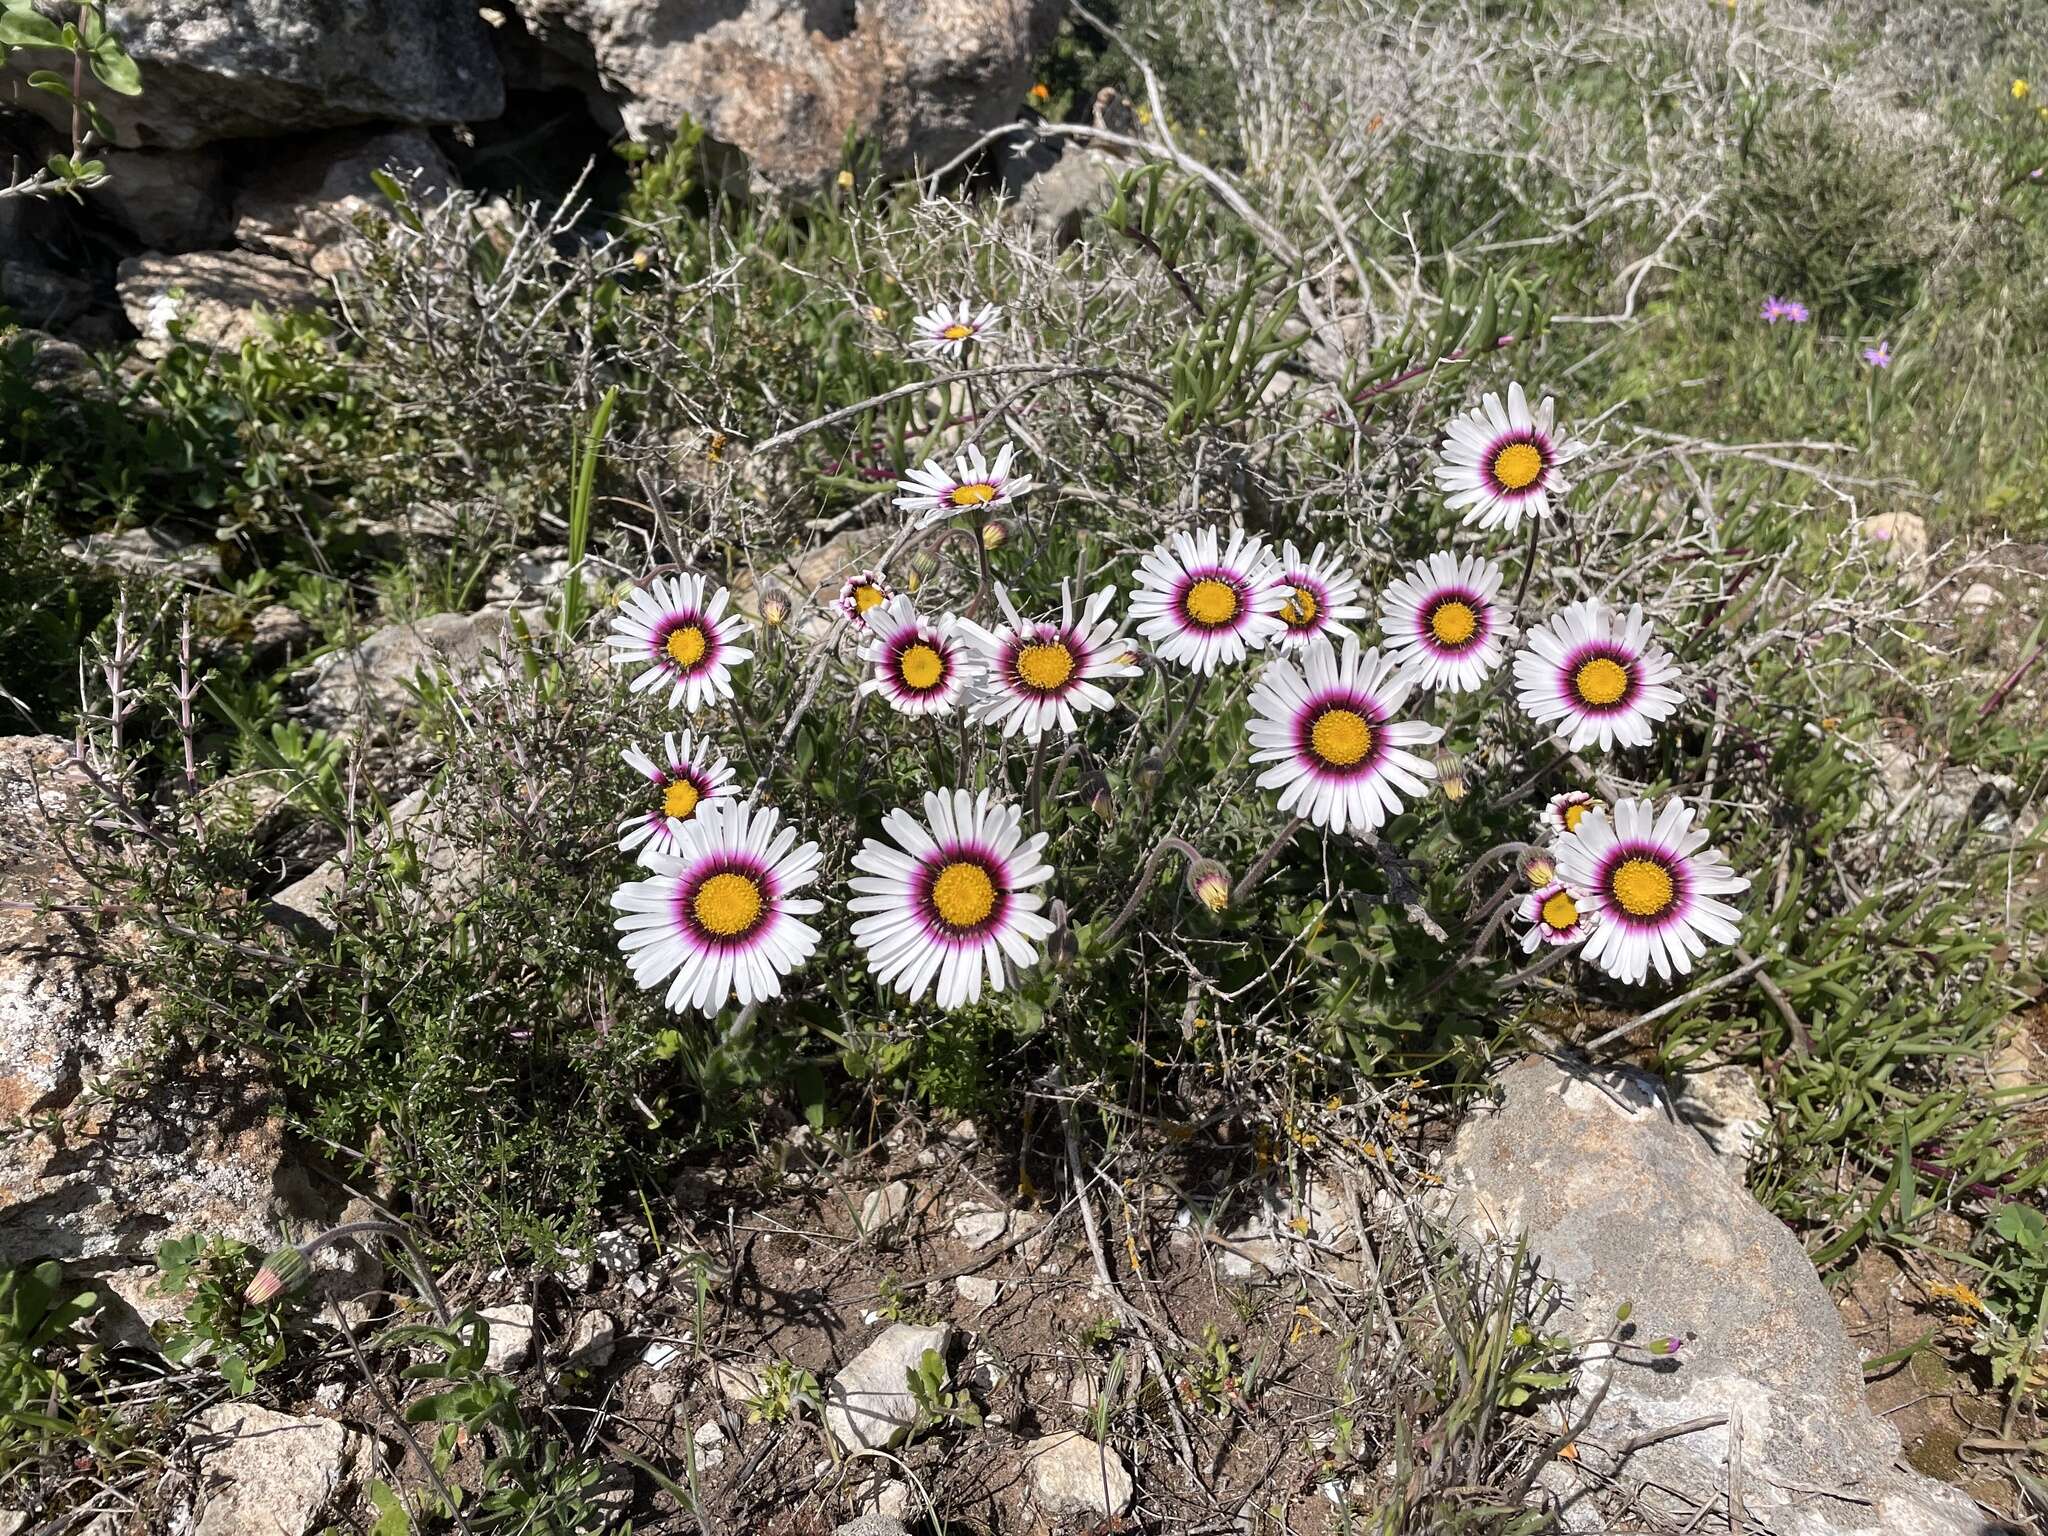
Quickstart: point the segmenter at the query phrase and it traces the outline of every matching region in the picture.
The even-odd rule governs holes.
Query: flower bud
[[[921,576],[928,577],[937,570],[939,562],[936,552],[930,546],[921,546],[913,551],[909,558],[909,565],[912,572]]]
[[[983,525],[981,536],[983,547],[988,551],[993,552],[1001,548],[1009,541],[1010,531],[1008,524],[1000,519],[992,519]]]
[[[1106,775],[1099,770],[1090,770],[1082,779],[1080,789],[1083,801],[1090,811],[1106,824],[1114,822],[1115,817],[1115,805],[1109,781]]]
[[[770,583],[762,586],[759,601],[759,610],[762,623],[769,628],[779,628],[787,622],[791,611],[791,602],[788,594],[780,586]]]
[[[1190,866],[1187,881],[1190,892],[1211,912],[1221,912],[1229,906],[1231,883],[1227,869],[1216,860],[1204,858],[1196,861]]]
[[[1469,790],[1464,760],[1456,754],[1447,750],[1440,750],[1435,756],[1438,785],[1445,798],[1454,805],[1461,803]]]
[[[1521,867],[1523,876],[1531,886],[1540,889],[1554,884],[1558,876],[1554,860],[1548,851],[1539,850],[1528,855],[1524,860]]]
[[[1156,750],[1146,754],[1139,764],[1135,774],[1135,781],[1141,790],[1149,794],[1156,791],[1163,782],[1164,770],[1163,758]]]
[[[277,1249],[267,1257],[245,1289],[243,1301],[252,1306],[266,1306],[302,1284],[310,1273],[310,1266],[302,1251],[293,1245]]]
[[[1051,906],[1049,915],[1054,927],[1046,942],[1046,953],[1054,969],[1062,973],[1070,970],[1079,959],[1078,941],[1071,928],[1065,903],[1056,899]]]

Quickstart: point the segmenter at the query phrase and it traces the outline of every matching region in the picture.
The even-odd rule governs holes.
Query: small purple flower
[[[1760,316],[1766,323],[1774,325],[1783,321],[1795,324],[1805,324],[1809,318],[1809,311],[1805,305],[1795,300],[1782,300],[1774,296],[1767,296],[1763,302]]]
[[[1876,346],[1863,349],[1860,355],[1867,364],[1875,368],[1888,369],[1892,362],[1892,357],[1888,341],[1881,340]]]

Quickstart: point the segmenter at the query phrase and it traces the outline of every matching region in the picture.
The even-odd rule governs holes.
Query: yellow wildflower
[[[2010,89],[2010,94],[2014,100],[2025,100],[2030,93],[2030,83],[2024,79],[2013,79]]]

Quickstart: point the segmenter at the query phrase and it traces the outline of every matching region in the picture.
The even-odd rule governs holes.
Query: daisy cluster
[[[836,607],[861,638],[858,691],[909,717],[947,716],[1034,744],[1082,731],[1084,717],[1115,707],[1114,685],[1141,673],[1141,657],[1206,678],[1268,652],[1249,690],[1248,756],[1281,809],[1336,834],[1374,832],[1427,790],[1439,767],[1418,751],[1442,740],[1442,728],[1407,716],[1422,696],[1478,693],[1509,659],[1518,631],[1497,564],[1481,555],[1440,550],[1391,579],[1376,603],[1380,643],[1366,647],[1357,631],[1370,614],[1359,578],[1326,546],[1278,545],[1233,525],[1176,532],[1138,560],[1128,608],[1114,584],[1081,594],[1063,577],[1057,611],[1027,614],[1008,587],[991,582],[994,614],[925,613],[879,569],[859,571],[842,586]],[[665,986],[668,1006],[707,1014],[769,1000],[818,947],[820,850],[770,808],[737,793],[732,769],[708,736],[684,730],[623,758],[647,786],[618,835],[646,872],[613,895],[630,970],[641,987]],[[1047,835],[990,790],[940,786],[887,813],[851,859],[844,900],[851,936],[880,988],[951,1009],[974,1003],[1037,963],[1052,932]],[[1682,802],[1621,801],[1612,808],[1578,792],[1550,804],[1551,849],[1532,872],[1523,946],[1582,944],[1584,959],[1626,982],[1687,971],[1709,942],[1734,942],[1737,913],[1721,898],[1745,888]],[[1570,750],[1642,746],[1677,706],[1676,668],[1637,607],[1621,614],[1594,599],[1570,605],[1524,636],[1510,669],[1520,710]],[[1533,409],[1517,384],[1448,424],[1437,482],[1451,507],[1483,532],[1550,517],[1568,491],[1562,470],[1585,449],[1557,431],[1551,399]],[[630,686],[693,714],[733,698],[732,672],[753,655],[729,594],[694,576],[658,577],[624,602],[607,640],[615,661],[639,669]],[[949,469],[932,459],[900,484],[897,502],[919,527],[961,515],[977,524],[1036,488],[1004,445],[991,458],[969,445]],[[952,356],[998,327],[997,311],[960,304],[918,317],[921,350]]]

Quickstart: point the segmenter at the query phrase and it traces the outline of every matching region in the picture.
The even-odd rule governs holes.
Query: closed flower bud
[[[1454,805],[1459,803],[1465,798],[1468,788],[1464,760],[1456,754],[1448,751],[1439,751],[1435,757],[1438,785],[1445,798]]]
[[[988,521],[982,528],[981,537],[984,548],[991,552],[998,550],[1008,542],[1010,535],[1009,525],[1001,519]]]
[[[1231,886],[1229,874],[1223,865],[1213,859],[1196,860],[1190,867],[1188,875],[1188,887],[1193,895],[1211,912],[1222,912],[1229,905]]]
[[[787,622],[791,611],[791,602],[788,594],[779,586],[768,584],[763,587],[760,597],[760,618],[767,628],[779,628]]]
[[[937,553],[931,548],[927,546],[918,548],[912,552],[909,561],[910,568],[916,574],[928,577],[936,571],[939,563]]]
[[[310,1271],[310,1265],[301,1250],[293,1245],[277,1249],[267,1257],[245,1289],[244,1300],[250,1305],[265,1306],[302,1284]]]
[[[1557,879],[1556,864],[1547,851],[1537,851],[1527,856],[1522,865],[1522,872],[1525,879],[1531,886],[1540,889],[1554,884]]]

